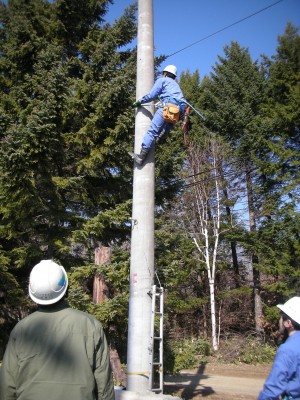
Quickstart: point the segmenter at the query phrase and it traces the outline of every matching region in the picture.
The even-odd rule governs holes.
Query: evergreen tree
[[[136,35],[135,6],[129,7],[121,18],[112,25],[103,23],[109,1],[96,2],[92,0],[79,2],[61,0],[53,3],[41,0],[13,0],[6,4],[1,2],[0,67],[0,124],[1,128],[0,181],[0,256],[4,262],[0,272],[1,288],[5,285],[4,294],[5,302],[9,305],[17,292],[16,288],[26,288],[29,270],[41,259],[52,257],[68,268],[91,262],[94,248],[100,242],[106,243],[127,237],[131,231],[129,225],[132,165],[127,152],[133,142],[133,125],[134,113],[130,106],[134,96],[135,76],[135,51],[126,48]]]
[[[240,167],[243,172],[247,196],[249,219],[249,224],[251,235],[256,235],[258,211],[255,202],[255,192],[254,175],[255,158],[261,135],[258,122],[259,113],[263,98],[263,79],[259,73],[257,65],[252,63],[248,50],[240,47],[237,42],[233,42],[224,48],[225,57],[218,56],[220,63],[216,65],[209,81],[205,82],[204,93],[204,100],[208,120],[207,124],[211,130],[220,134],[231,144],[235,157],[239,162]],[[252,257],[253,277],[253,289],[256,329],[258,333],[262,333],[262,306],[260,290],[260,272],[258,255],[254,247],[248,250]]]
[[[265,138],[266,138],[263,157],[265,165],[261,167],[262,171],[262,182],[272,194],[265,210],[265,214],[268,215],[272,207],[276,208],[279,202],[287,200],[295,205],[299,191],[299,150],[300,146],[299,125],[300,113],[299,109],[300,99],[299,94],[300,80],[299,76],[300,64],[300,38],[298,34],[298,30],[290,24],[288,24],[284,35],[278,37],[279,45],[277,49],[277,54],[270,60],[265,58],[262,71],[266,78],[266,101],[263,109],[263,122],[265,130]],[[274,202],[274,207],[272,204],[272,199]]]
[[[299,125],[300,83],[299,79],[300,63],[300,39],[297,28],[288,23],[283,35],[278,38],[279,44],[276,54],[270,59],[265,58],[261,68],[266,81],[266,100],[262,108],[261,126],[264,131],[264,141],[258,154],[260,174],[258,178],[259,189],[257,196],[259,200],[261,225],[259,231],[259,242],[262,247],[261,252],[268,278],[264,284],[266,305],[284,301],[290,296],[298,293],[299,285],[299,226],[297,222],[300,214],[297,210],[299,203],[299,152],[300,146]]]

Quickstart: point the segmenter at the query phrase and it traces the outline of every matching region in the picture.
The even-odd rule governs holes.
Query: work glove
[[[134,102],[132,106],[136,108],[141,106],[141,102],[138,100]]]

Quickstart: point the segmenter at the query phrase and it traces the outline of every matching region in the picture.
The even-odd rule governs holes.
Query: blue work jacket
[[[262,390],[259,395],[258,400],[278,400],[280,396],[287,396],[285,398],[289,399],[300,400],[300,331],[296,331],[290,336],[288,338],[285,343],[280,346],[278,350],[270,373],[266,381]]]
[[[146,103],[155,100],[159,97],[162,102],[167,102],[178,104],[181,110],[182,111],[186,106],[186,101],[180,88],[177,82],[173,79],[169,77],[162,77],[157,79],[155,83],[149,93],[143,96],[139,101],[142,103]]]

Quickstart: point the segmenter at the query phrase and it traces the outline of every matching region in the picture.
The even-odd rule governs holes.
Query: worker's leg
[[[162,107],[156,111],[153,117],[151,124],[143,139],[140,154],[135,154],[134,159],[140,166],[144,161],[151,148],[153,147],[155,141],[159,139],[162,135],[169,131],[172,126],[172,124],[165,122],[163,118],[163,112]]]
[[[172,125],[164,121],[163,116],[163,109],[159,108],[154,115],[150,126],[148,130],[144,136],[142,144],[142,148],[145,149],[150,150],[153,146],[155,141],[160,137],[160,133],[163,132],[165,133],[169,131]]]

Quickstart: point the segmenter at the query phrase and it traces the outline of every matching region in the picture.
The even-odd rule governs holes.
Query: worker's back
[[[0,388],[0,399],[37,400],[44,398],[48,400],[80,400],[113,399],[113,383],[111,377],[110,365],[108,360],[109,356],[105,337],[101,326],[98,321],[88,314],[69,308],[64,301],[49,307],[42,308],[18,323],[12,332],[8,346],[5,354],[1,379],[6,381],[4,387],[8,388],[12,386],[16,388],[16,397],[10,397],[6,394]]]

